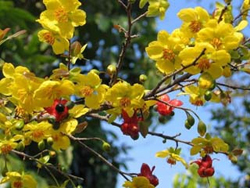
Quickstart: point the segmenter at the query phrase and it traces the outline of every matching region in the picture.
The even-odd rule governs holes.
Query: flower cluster
[[[69,51],[69,41],[73,36],[75,27],[79,26],[83,26],[86,22],[86,13],[82,10],[77,8],[82,4],[77,0],[69,1],[53,0],[48,1],[44,1],[45,7],[46,5],[46,10],[42,13],[37,21],[41,24],[44,29],[39,31],[38,35],[40,40],[47,43],[51,45],[55,54],[62,54],[66,51]]]
[[[215,80],[223,76],[227,77],[231,74],[229,66],[233,55],[233,50],[236,50],[240,45],[243,40],[243,35],[240,31],[246,27],[247,21],[244,20],[235,26],[223,19],[221,20],[214,15],[210,15],[206,10],[201,7],[194,8],[190,8],[182,9],[177,15],[183,22],[182,26],[171,33],[163,30],[158,33],[157,40],[152,42],[146,47],[146,51],[150,59],[154,60],[159,71],[170,76],[175,70],[181,70],[192,75],[199,75],[204,78],[197,86],[193,85],[184,89],[187,91],[184,94],[190,95],[190,102],[195,105],[203,105],[205,101],[204,94],[208,91],[212,91],[215,87],[207,87],[215,84]],[[221,98],[221,96],[216,96],[212,93],[211,101],[220,102],[217,98]],[[202,75],[206,73],[206,78]]]

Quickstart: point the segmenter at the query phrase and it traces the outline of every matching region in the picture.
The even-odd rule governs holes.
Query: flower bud
[[[113,75],[115,74],[117,70],[115,65],[114,64],[110,64],[107,68],[107,73],[112,76]]]
[[[81,46],[80,42],[76,41],[72,43],[71,46],[71,54],[72,56],[76,56],[81,52],[82,44]]]
[[[54,157],[56,156],[56,152],[54,151],[49,151],[49,156],[53,158]]]
[[[103,143],[102,147],[104,151],[109,152],[111,148],[110,144],[106,142],[103,142]]]
[[[200,120],[198,124],[198,129],[197,127],[198,133],[201,135],[199,136],[204,136],[206,132],[206,126],[204,122]]]
[[[48,137],[47,140],[46,140],[48,145],[53,145],[54,140],[53,139],[52,137]]]
[[[211,91],[207,90],[209,91],[206,91],[204,95],[204,99],[207,101],[210,101],[212,97],[212,95]]]
[[[188,130],[193,126],[187,121],[189,120],[185,120],[185,126]]]
[[[16,130],[22,130],[24,126],[24,121],[23,120],[19,120],[17,121],[16,121],[15,125],[14,125]]]
[[[139,81],[142,83],[143,83],[147,80],[147,76],[145,74],[141,74],[139,77]]]
[[[189,113],[187,111],[187,119],[188,123],[192,126],[194,125],[195,121],[194,117]]]
[[[39,150],[44,150],[45,146],[45,144],[44,140],[43,140],[39,142],[38,145]]]

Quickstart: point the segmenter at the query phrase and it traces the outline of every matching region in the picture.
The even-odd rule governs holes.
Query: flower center
[[[16,181],[13,183],[13,187],[16,188],[22,188],[23,186],[21,181]]]
[[[11,145],[7,144],[6,144],[2,146],[1,149],[2,154],[7,154],[13,149]]]
[[[170,61],[174,60],[175,56],[174,52],[170,49],[164,49],[163,52],[163,57],[165,60],[169,60]]]
[[[130,99],[125,97],[121,99],[120,102],[121,107],[125,108],[126,107],[130,105],[131,103]]]
[[[200,70],[202,71],[206,70],[210,68],[210,63],[208,59],[201,59],[198,63],[197,65]]]
[[[51,45],[53,45],[55,41],[55,39],[50,32],[47,32],[43,34],[43,37],[45,41]]]
[[[202,25],[201,24],[200,22],[196,21],[192,21],[189,25],[190,30],[194,33],[196,33],[201,30]]]
[[[202,99],[198,98],[193,102],[191,103],[197,106],[202,106],[204,102],[203,101]]]
[[[85,97],[90,96],[94,91],[94,89],[89,86],[85,86],[81,91],[84,96]]]
[[[176,164],[176,160],[172,159],[173,158],[168,158],[167,160],[167,164],[168,163],[172,165],[175,165]]]
[[[41,130],[37,130],[32,133],[33,138],[39,139],[40,138],[44,135],[43,131]]]
[[[217,38],[214,38],[211,42],[212,45],[217,49],[219,49],[222,44],[221,40]]]
[[[59,9],[55,10],[54,14],[58,22],[64,23],[68,22],[68,15],[65,9],[63,8],[57,8]]]

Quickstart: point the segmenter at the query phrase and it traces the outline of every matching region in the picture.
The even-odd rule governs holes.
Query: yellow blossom
[[[7,172],[5,178],[4,176],[0,182],[0,184],[1,184],[9,182],[11,183],[11,188],[35,188],[37,187],[37,183],[35,179],[30,175],[25,174],[23,173],[21,174],[17,172],[13,171],[10,172]]]
[[[122,110],[126,111],[129,117],[130,117],[134,114],[134,110],[137,109],[142,108],[145,104],[143,99],[142,98],[144,94],[144,88],[143,86],[139,84],[135,84],[131,86],[130,84],[124,81],[117,82],[113,87],[108,90],[106,94],[106,100],[112,105],[113,109],[107,111],[113,114],[117,115],[121,114]]]
[[[51,132],[51,136],[53,139],[53,141],[52,148],[58,151],[58,150],[62,149],[63,150],[67,149],[70,145],[70,140],[67,135],[63,135],[65,134],[69,134],[73,133],[76,128],[78,124],[77,120],[75,119],[71,119],[66,121],[62,123],[61,122],[59,129],[56,130],[52,129]]]
[[[157,152],[155,156],[158,157],[162,158],[166,158],[166,157],[168,158],[167,161],[169,164],[174,165],[176,164],[176,161],[180,161],[187,169],[188,166],[186,162],[183,158],[180,157],[179,152],[180,154],[180,149],[173,149],[171,146],[171,148],[161,151]]]
[[[82,10],[77,8],[82,4],[77,0],[66,1],[56,0],[45,0],[43,1],[47,9],[43,12],[41,13],[40,18],[40,19],[36,20],[45,28],[49,28],[53,31],[57,32],[58,33],[63,37],[69,39],[73,37],[74,29],[74,27],[81,26],[85,24],[86,22],[86,13]]]
[[[7,154],[12,150],[16,148],[18,144],[17,142],[21,140],[24,137],[21,135],[16,134],[16,135],[11,138],[6,138],[6,137],[1,139],[0,144],[0,154]]]
[[[146,46],[146,51],[149,57],[150,58],[156,61],[156,67],[163,73],[167,74],[172,73],[175,69],[179,69],[181,67],[180,62],[180,58],[179,60],[178,54],[180,50],[180,44],[178,44],[179,40],[176,40],[166,31],[163,30],[158,33],[157,40],[150,43],[149,44],[147,48]]]
[[[33,122],[28,124],[27,123],[23,129],[24,133],[24,135],[27,139],[31,139],[33,141],[38,143],[39,142],[51,136],[51,132],[52,126],[49,122],[45,121],[43,121],[39,123]]]
[[[81,74],[77,75],[75,79],[73,80],[77,82],[76,89],[76,94],[81,97],[84,97],[85,99],[85,105],[90,108],[97,109],[98,109],[103,102],[108,86],[100,83],[102,81],[99,77],[99,76],[92,71],[90,71],[87,75],[83,75]]]
[[[210,19],[206,25],[207,26],[198,32],[197,37],[197,42],[207,42],[211,44],[216,50],[224,50],[229,51],[227,50],[232,50],[238,47],[243,38],[243,34],[235,30],[235,28],[231,25],[233,24],[226,23],[223,21],[219,22],[215,19]]]
[[[154,187],[147,178],[142,176],[137,176],[139,177],[134,177],[131,182],[129,181],[124,182],[123,187],[128,188],[154,188]]]
[[[55,99],[58,99],[63,97],[65,98],[69,98],[74,92],[74,85],[71,81],[67,80],[55,81],[49,80],[45,80],[40,86],[34,93],[34,98],[40,106],[44,107],[48,107],[52,105]]]
[[[57,33],[53,31],[46,29],[44,29],[38,32],[38,36],[40,41],[45,42],[51,45],[54,53],[57,54],[63,54],[64,52],[69,50],[69,40],[68,42],[67,38],[63,37]]]
[[[206,91],[206,89],[203,89],[194,85],[189,85],[191,86],[187,86],[184,88],[185,92],[180,94],[189,95],[190,97],[189,102],[194,105],[199,106],[203,106],[205,102],[204,95]]]
[[[177,14],[179,18],[183,21],[183,25],[181,26],[181,30],[187,34],[187,36],[192,37],[201,30],[208,21],[210,19],[209,15],[207,11],[201,7],[197,7],[193,8],[189,8],[183,9]]]
[[[179,56],[182,60],[182,65],[185,66],[190,66],[194,61],[201,53],[204,49],[206,49],[204,55],[200,57],[198,61],[192,66],[184,70],[187,72],[193,74],[197,74],[201,72],[207,72],[215,79],[219,78],[223,73],[223,67],[227,65],[230,61],[231,59],[230,55],[227,51],[223,50],[216,50],[211,44],[205,43],[198,43],[193,47],[188,47],[181,51],[179,55]]]

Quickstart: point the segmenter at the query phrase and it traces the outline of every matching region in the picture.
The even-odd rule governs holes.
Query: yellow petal
[[[155,154],[156,157],[165,158],[168,156],[169,156],[170,152],[167,150],[162,150],[164,151],[160,151]]]

